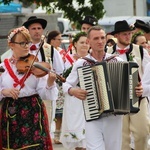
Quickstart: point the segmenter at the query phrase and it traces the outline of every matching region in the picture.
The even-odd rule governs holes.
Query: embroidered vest
[[[141,46],[134,44],[130,44],[130,47],[129,52],[126,53],[127,59],[129,62],[129,55],[132,53],[133,56],[136,56],[134,58],[138,64],[139,66],[139,74],[141,78],[143,74],[143,71],[142,62],[144,51],[143,53],[143,48]],[[114,54],[116,50],[116,45],[112,46],[114,47],[108,47],[106,51],[108,53]]]
[[[42,47],[43,49],[45,59],[45,63],[46,62],[50,63],[51,67],[52,67],[53,58],[54,50],[53,46],[49,45],[51,44],[45,43],[44,43]]]

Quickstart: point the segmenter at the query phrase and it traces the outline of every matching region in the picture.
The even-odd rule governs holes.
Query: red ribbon
[[[30,75],[31,74],[30,71],[26,77],[26,74],[19,80],[15,74],[14,73],[11,67],[10,67],[8,59],[5,59],[4,62],[7,69],[11,77],[13,78],[14,82],[13,86],[15,87],[19,85],[23,87],[24,87],[24,83],[23,82],[25,77],[27,79]],[[22,83],[23,83],[23,84],[22,85]]]
[[[71,55],[67,54],[66,53],[65,58],[70,62],[71,66],[74,62],[74,60],[69,56]]]

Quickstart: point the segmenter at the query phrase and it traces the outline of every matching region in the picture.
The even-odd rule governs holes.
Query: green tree
[[[64,17],[68,18],[69,20],[76,23],[77,22],[80,20],[82,20],[84,16],[89,15],[95,16],[95,17],[99,19],[102,18],[105,13],[103,3],[104,0],[89,0],[89,1],[88,5],[84,3],[88,2],[86,0],[30,0],[29,2],[26,0],[18,0],[21,2],[26,6],[33,4],[31,3],[36,3],[37,7],[40,6],[41,6],[47,10],[47,13],[54,13],[56,9],[62,11],[64,15]],[[14,0],[2,0],[3,3],[7,4]],[[73,4],[74,1],[78,4],[78,8],[75,8],[75,6]]]

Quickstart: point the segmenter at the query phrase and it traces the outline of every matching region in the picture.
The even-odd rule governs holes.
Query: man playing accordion
[[[87,150],[121,150],[122,138],[122,115],[116,115],[110,114],[105,117],[101,117],[98,119],[87,122],[86,121],[85,134],[86,134]],[[90,54],[89,54],[85,57],[88,58],[94,62],[101,62],[107,59],[108,58],[110,58],[111,54],[105,53],[106,36],[105,32],[101,27],[97,26],[93,26],[88,30],[87,35],[87,41],[90,45],[91,49]],[[76,88],[76,85],[79,83],[78,70],[79,67],[88,65],[89,63],[87,60],[83,59],[78,59],[74,64],[73,68],[70,74],[67,78],[65,83],[63,84],[63,88],[64,92],[76,97],[83,101],[86,99],[88,92],[85,90],[80,88]],[[137,85],[135,89],[136,96],[139,97],[142,95],[143,89],[141,85],[141,83],[137,83]],[[110,60],[112,61],[121,61],[123,60],[117,57],[116,57],[112,59]]]

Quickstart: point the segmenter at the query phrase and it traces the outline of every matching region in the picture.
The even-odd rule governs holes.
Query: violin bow
[[[39,64],[41,63],[35,62],[34,61],[33,66],[42,70],[48,73],[49,72],[51,72],[57,75],[56,76],[61,82],[65,82],[67,80],[61,76],[55,73],[57,72],[54,72],[54,71],[44,67],[41,65]]]
[[[21,84],[20,87],[19,92],[21,90],[24,84],[24,82],[25,82],[32,67],[34,62],[35,62],[36,59],[41,47],[42,47],[43,44],[46,37],[47,37],[48,31],[47,29],[45,36],[44,34],[44,36],[41,40],[41,42],[38,49],[36,54],[34,58],[33,59],[33,60],[30,65],[25,75],[24,79]]]

